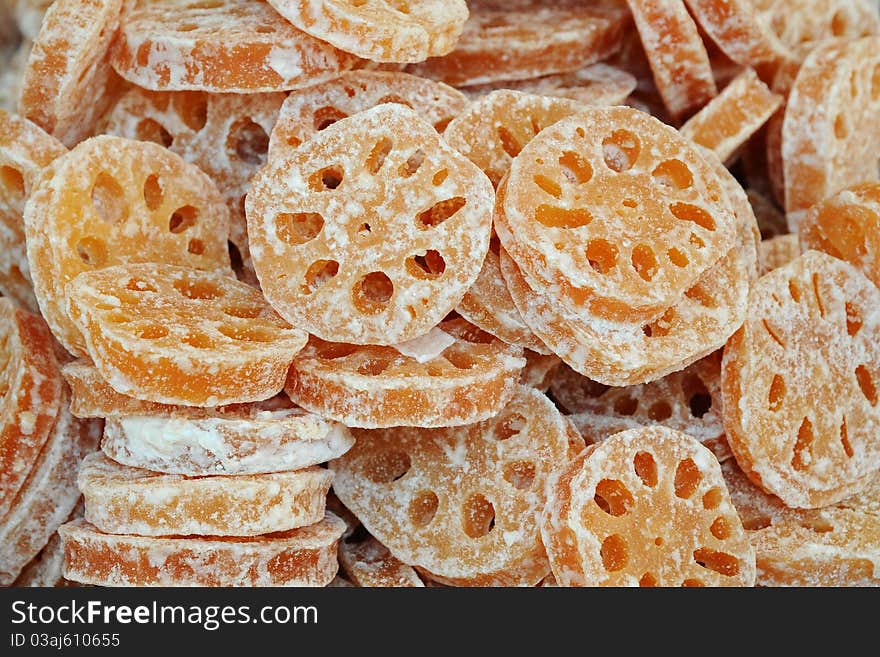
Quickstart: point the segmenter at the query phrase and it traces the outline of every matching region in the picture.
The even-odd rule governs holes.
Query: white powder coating
[[[624,7],[608,3],[603,7],[579,5],[575,3],[548,3],[532,0],[513,7],[507,2],[501,8],[491,2],[472,1],[468,3],[470,15],[456,48],[444,57],[436,57],[409,67],[407,71],[458,86],[482,85],[511,80],[525,80],[550,74],[573,71],[606,58],[620,48],[624,29],[628,22],[628,13]]]
[[[149,536],[176,535],[231,536],[253,536],[303,527],[319,521],[324,514],[326,497],[333,475],[324,469],[313,467],[297,471],[255,475],[188,477],[158,473],[117,464],[102,454],[94,454],[84,460],[78,479],[85,503],[85,519],[103,531],[110,533]]]
[[[787,234],[776,236],[772,238],[764,240],[760,243],[760,255],[761,269],[760,273],[762,276],[773,270],[786,265],[796,258],[800,256],[801,250],[797,234]]]
[[[775,62],[790,56],[787,48],[780,40],[774,28],[779,29],[778,22],[771,24],[757,8],[763,3],[750,0],[727,0],[723,3],[716,0],[685,0],[686,4],[702,27],[728,58],[742,66],[754,66],[766,62]],[[788,3],[784,8],[774,1],[774,7],[785,12],[786,23],[798,22],[802,14]]]
[[[394,3],[383,0],[370,0],[360,3],[354,3],[344,0],[269,0],[270,4],[285,18],[302,30],[345,51],[376,62],[419,62],[431,56],[444,55],[453,49],[468,16],[468,7],[464,0],[408,0],[403,11]]]
[[[835,503],[867,487],[880,467],[880,444],[875,440],[880,427],[880,413],[876,401],[876,382],[880,380],[880,349],[875,338],[880,327],[880,291],[853,266],[817,251],[808,251],[802,256],[762,277],[750,294],[748,320],[725,349],[723,367],[724,421],[729,443],[738,463],[760,477],[763,489],[780,497],[788,506],[813,508]],[[835,400],[832,408],[826,400]]]
[[[255,587],[259,586],[320,587],[329,585],[338,571],[337,544],[346,525],[338,518],[329,513],[320,517],[314,525],[282,533],[249,538],[169,537],[148,537],[104,534],[84,520],[67,523],[59,531],[67,556],[64,573],[65,577],[77,582],[102,586],[192,586]],[[109,567],[101,556],[110,551],[118,561]]]
[[[456,338],[437,327],[436,327],[424,335],[406,342],[395,345],[393,347],[403,355],[413,359],[418,363],[422,364],[434,359],[441,355],[445,350],[456,342]]]
[[[196,90],[226,93],[251,93],[290,90],[331,77],[354,66],[358,59],[300,31],[285,21],[265,3],[246,0],[226,0],[208,8],[189,0],[160,0],[136,8],[128,13],[112,52],[112,64],[120,75],[141,87],[154,90]]]
[[[354,439],[343,425],[295,410],[259,413],[254,417],[193,419],[184,417],[152,416],[132,416],[107,421],[101,449],[110,457],[122,464],[161,472],[191,476],[256,474],[297,470],[320,464],[341,456],[353,445]]]
[[[553,485],[544,514],[542,533],[556,580],[563,586],[637,586],[644,578],[660,586],[679,586],[693,579],[707,586],[753,586],[755,581],[755,553],[728,494],[721,469],[713,454],[692,437],[661,426],[627,430],[583,452]],[[718,531],[719,518],[727,531]]]
[[[566,422],[544,395],[530,388],[520,387],[512,402],[494,419],[465,427],[427,430],[406,428],[367,432],[358,430],[354,449],[330,465],[336,474],[334,489],[341,501],[361,520],[367,529],[401,561],[431,573],[432,579],[449,584],[534,586],[550,572],[538,529],[538,518],[545,499],[544,486],[548,479],[562,468],[569,457],[569,436]],[[486,507],[480,496],[493,506],[494,527],[486,532]],[[431,492],[436,496],[436,508],[431,502]]]

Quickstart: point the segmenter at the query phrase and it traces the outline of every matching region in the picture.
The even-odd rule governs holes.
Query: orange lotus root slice
[[[726,161],[734,155],[741,146],[766,123],[782,103],[782,97],[772,92],[758,77],[753,69],[746,69],[727,85],[722,92],[708,103],[682,126],[681,133],[690,140],[713,151],[722,161]]]
[[[114,460],[125,465],[167,473],[194,476],[253,474],[302,469],[329,461],[342,455],[353,445],[354,440],[347,428],[296,408],[272,411],[260,409],[256,405],[218,417],[190,418],[185,416],[165,415],[129,416],[107,421],[101,446],[104,453]]]
[[[470,0],[470,15],[455,49],[444,57],[434,57],[408,68],[410,72],[457,86],[468,86],[512,80],[522,80],[550,74],[572,71],[604,59],[619,49],[628,20],[626,11],[618,4],[612,3],[607,6],[589,6],[577,1],[546,3],[535,0],[521,0],[515,3]]]
[[[716,95],[717,90],[707,52],[696,26],[682,0],[627,0],[652,71],[657,88],[667,109],[674,118],[679,118],[690,110],[700,107]]]
[[[59,531],[63,542],[65,555],[64,576],[72,581],[103,586],[120,586],[281,587],[324,587],[332,581],[338,571],[337,546],[345,524],[330,513],[307,527],[255,537],[149,537],[105,534],[84,520],[78,520],[65,524]]]
[[[478,166],[490,179],[496,187],[508,171],[513,160],[538,132],[562,119],[584,110],[586,106],[566,98],[540,96],[504,89],[493,92],[474,102],[449,124],[444,133],[444,137],[448,143]]]
[[[811,251],[762,277],[750,294],[748,319],[725,347],[722,380],[724,423],[729,443],[739,465],[758,486],[782,499],[788,506],[814,508],[832,504],[865,488],[880,468],[880,446],[875,439],[880,421],[877,388],[880,372],[880,349],[876,340],[880,291],[853,266],[820,252]]]
[[[477,277],[489,245],[494,194],[490,182],[478,168],[444,142],[434,129],[408,108],[397,104],[383,104],[331,125],[303,145],[272,158],[256,177],[246,202],[252,256],[265,296],[283,318],[325,340],[363,344],[396,344],[424,335],[454,308]]]
[[[102,427],[98,421],[75,419],[68,410],[68,393],[65,392],[57,420],[49,437],[24,484],[13,502],[11,509],[0,521],[0,585],[8,586],[15,580],[21,571],[46,545],[59,526],[70,516],[80,497],[76,482],[81,459],[98,448]]]
[[[772,30],[772,26],[763,20],[752,0],[684,0],[700,25],[726,56],[741,66],[754,66],[766,63],[774,63],[786,54],[786,50]],[[794,10],[787,15],[791,19],[798,20]]]
[[[762,241],[760,245],[760,256],[761,276],[775,269],[785,266],[801,255],[801,250],[797,235],[793,234],[786,234],[767,239]]]
[[[339,546],[339,555],[340,566],[355,585],[361,587],[424,587],[425,585],[415,570],[392,555],[388,549],[374,538],[370,537],[360,542],[342,540]]]
[[[290,370],[286,391],[295,403],[319,415],[337,420],[350,427],[379,428],[398,426],[440,427],[470,424],[494,416],[509,402],[518,386],[519,377],[525,362],[520,349],[511,346],[460,319],[442,323],[423,337],[397,346],[363,346],[325,342],[315,338],[298,354]]]
[[[333,476],[325,468],[313,467],[295,471],[253,475],[194,477],[164,474],[118,464],[99,452],[84,459],[78,478],[78,485],[83,494],[85,506],[84,518],[103,532],[147,536],[188,535],[219,536],[254,536],[304,527],[319,521],[324,516],[326,497]]]
[[[609,64],[598,63],[570,72],[553,74],[525,80],[496,82],[492,84],[467,87],[463,89],[464,93],[475,100],[495,90],[506,89],[543,96],[564,97],[587,105],[621,105],[636,88],[638,80],[630,73]]]
[[[51,334],[41,318],[17,308],[11,300],[0,297],[0,518],[5,517],[12,507],[16,495],[24,484],[48,438],[59,412],[62,383],[58,363],[54,354]]]
[[[755,554],[730,498],[717,460],[707,448],[688,435],[659,426],[627,430],[589,448],[569,464],[550,489],[541,529],[555,579],[563,586],[753,586],[755,581]]]
[[[875,118],[880,108],[880,83],[874,74],[880,62],[880,37],[866,37],[855,41],[833,40],[816,47],[805,60],[795,81],[789,97],[782,126],[782,156],[784,172],[785,207],[790,227],[794,231],[805,210],[849,186],[878,178],[876,154],[880,145],[880,128]]]
[[[228,211],[215,185],[208,176],[173,153],[155,144],[101,135],[87,140],[49,165],[26,203],[24,217],[30,269],[41,310],[56,338],[74,355],[86,356],[85,341],[65,309],[68,285],[80,273],[110,266],[138,262],[168,263],[208,270],[229,271],[228,239],[229,225]]]
[[[297,90],[289,95],[282,106],[278,119],[271,134],[270,155],[285,152],[286,147],[295,148],[337,121],[383,103],[397,103],[410,107],[440,132],[467,106],[467,100],[461,92],[443,83],[399,72],[357,70],[342,73],[338,77]]]
[[[244,0],[224,0],[208,3],[197,0],[158,0],[132,8],[127,14],[113,47],[111,61],[119,75],[140,87],[160,91],[192,90],[225,93],[251,93],[289,90],[331,77],[354,66],[358,59],[297,29],[284,20],[267,3]]]
[[[25,201],[35,186],[42,171],[53,160],[66,152],[66,147],[30,121],[0,109],[0,294],[10,297],[27,310],[36,312],[38,308],[31,281],[27,258],[23,216]]]
[[[506,191],[498,197],[502,212],[496,213],[495,226],[502,243],[529,279],[547,285],[549,293],[567,307],[609,320],[656,319],[735,244],[737,230],[734,210],[713,168],[684,137],[652,117],[628,107],[590,108],[581,114],[561,120],[532,139],[513,162]]]
[[[265,400],[282,390],[288,366],[307,340],[305,333],[286,324],[265,302],[259,292],[229,276],[169,265],[131,265],[112,267],[80,275],[69,288],[70,296],[69,311],[83,332],[91,356],[102,376],[117,392],[147,401],[188,406],[212,406]]]
[[[570,454],[568,425],[545,396],[531,388],[521,387],[509,405],[496,418],[463,427],[438,429],[392,429],[356,432],[355,448],[329,466],[335,472],[334,489],[340,499],[396,558],[430,574],[433,580],[455,585],[536,585],[550,571],[537,524],[545,500],[544,487],[549,478],[563,468]]]
[[[696,362],[679,372],[675,372],[651,383],[620,388],[605,386],[580,375],[569,368],[560,368],[551,384],[553,398],[572,413],[569,418],[589,444],[604,440],[619,432],[644,426],[659,425],[690,435],[710,449],[720,461],[730,458],[731,454],[726,442],[722,420],[720,378],[720,354],[716,353]]]
[[[848,262],[856,267],[880,288],[880,182],[860,184],[846,189],[823,201],[809,211],[799,225],[799,240],[803,248],[820,250]]]
[[[215,94],[203,92],[155,92],[134,88],[126,93],[114,106],[106,121],[104,133],[126,138],[154,142],[167,148],[198,167],[212,178],[223,196],[230,211],[230,240],[239,251],[250,277],[248,282],[256,280],[249,254],[244,206],[244,199],[252,177],[266,161],[270,135],[285,97],[283,93],[249,94]]]
[[[419,62],[431,56],[444,55],[453,49],[468,17],[468,8],[465,0],[440,0],[370,1],[328,0],[318,3],[307,0],[269,0],[270,4],[285,18],[302,30],[345,51],[373,61],[398,63]]]
[[[19,103],[19,112],[70,147],[91,135],[96,123],[114,100],[121,88],[108,60],[109,49],[119,26],[123,0],[56,0],[49,9],[35,38],[25,71]]]

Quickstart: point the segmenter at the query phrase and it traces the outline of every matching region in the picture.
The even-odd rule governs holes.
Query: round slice
[[[621,432],[599,444],[590,447],[569,464],[561,476],[551,486],[541,529],[555,579],[563,586],[753,586],[755,582],[755,554],[730,498],[718,463],[711,452],[690,436],[662,427],[648,427]]]
[[[814,508],[832,504],[865,488],[880,468],[880,443],[875,439],[880,426],[877,386],[880,381],[880,347],[876,339],[879,321],[880,291],[853,266],[822,253],[811,251],[762,277],[750,295],[748,319],[725,347],[722,380],[724,422],[729,444],[740,466],[758,486],[782,499],[788,506]]]
[[[398,104],[383,104],[331,125],[298,148],[289,148],[273,158],[254,180],[246,205],[252,256],[265,296],[282,317],[326,341],[394,345],[424,335],[454,308],[477,277],[489,245],[494,194],[490,183],[477,167],[446,144],[434,129],[409,109]]]
[[[466,427],[442,429],[394,429],[356,432],[356,446],[346,455],[332,463],[335,493],[366,527],[398,560],[430,573],[432,578],[446,584],[480,586],[503,585],[534,586],[550,572],[540,536],[539,518],[545,499],[544,487],[549,478],[561,470],[579,447],[565,421],[545,396],[531,388],[521,387],[511,403],[496,418]]]
[[[255,475],[191,477],[163,474],[120,465],[100,453],[94,453],[83,460],[77,482],[85,501],[84,518],[104,533],[148,536],[189,535],[216,536],[254,536],[304,527],[320,521],[324,515],[326,498],[333,475],[324,468],[314,467],[297,471]]]

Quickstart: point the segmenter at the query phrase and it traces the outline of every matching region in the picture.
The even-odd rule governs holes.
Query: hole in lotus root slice
[[[685,499],[690,498],[696,491],[702,480],[702,476],[698,467],[692,459],[688,458],[680,461],[676,469],[674,485],[676,496]]]
[[[269,145],[269,136],[263,127],[249,118],[243,118],[235,123],[230,129],[227,141],[227,150],[234,159],[255,167],[261,166],[265,163]]]
[[[216,342],[211,338],[203,333],[195,333],[191,333],[182,338],[182,342],[198,349],[212,349],[216,347]]]
[[[613,572],[620,571],[626,567],[629,556],[629,548],[626,539],[618,534],[614,534],[604,539],[601,546],[600,551],[602,563],[606,571]]]
[[[409,178],[416,174],[422,165],[425,159],[425,153],[422,149],[418,149],[400,166],[399,175],[404,178]],[[440,184],[435,182],[434,184]]]
[[[146,340],[159,340],[168,336],[170,331],[166,327],[156,324],[148,324],[137,329],[136,333],[139,338]]]
[[[302,245],[314,239],[323,229],[325,222],[321,214],[314,212],[302,212],[298,213],[281,213],[275,216],[276,233],[279,239],[290,245]]]
[[[323,130],[334,123],[347,117],[348,115],[334,107],[321,107],[314,112],[313,124],[316,131],[319,131]]]
[[[444,200],[437,203],[429,209],[421,213],[417,217],[417,225],[421,228],[432,228],[436,227],[452,217],[466,205],[466,199],[459,197]]]
[[[277,335],[272,331],[264,328],[256,327],[244,327],[235,325],[233,326],[219,326],[217,330],[222,334],[230,339],[245,342],[270,344],[276,339]]]
[[[712,488],[705,493],[702,498],[702,504],[704,509],[711,510],[718,508],[721,504],[724,498],[724,494],[720,488]]]
[[[612,516],[621,516],[626,514],[635,502],[632,495],[623,483],[618,480],[603,479],[596,486],[596,491],[594,497],[595,503],[606,513]]]
[[[533,485],[536,475],[536,467],[533,462],[521,460],[505,464],[504,469],[504,479],[514,487],[519,490],[527,490]]]
[[[341,167],[335,166],[330,166],[316,172],[309,178],[309,185],[312,190],[317,191],[321,191],[334,190],[338,188],[342,182],[344,177],[344,173]]]
[[[366,314],[374,314],[382,312],[394,294],[394,285],[390,278],[383,272],[372,272],[362,277],[354,286],[352,290],[352,298],[355,308]]]
[[[733,577],[740,573],[740,560],[735,556],[719,551],[714,550],[707,548],[700,548],[694,551],[693,557],[697,564],[703,567],[714,571],[726,577]]]
[[[129,209],[124,190],[114,177],[102,171],[98,174],[93,185],[91,193],[92,206],[98,217],[108,224],[121,224],[129,217]]]
[[[141,141],[147,141],[155,143],[169,149],[173,145],[174,139],[170,132],[155,120],[148,118],[144,118],[138,122],[135,128],[135,138]]]
[[[461,522],[464,533],[472,539],[479,539],[489,534],[495,528],[495,508],[493,504],[481,494],[477,494],[468,498],[462,507],[462,512]]]
[[[408,510],[409,519],[416,528],[422,528],[427,526],[432,522],[436,515],[439,505],[439,499],[436,493],[432,491],[422,491],[415,496],[410,502]]]
[[[76,249],[76,253],[84,265],[94,268],[99,268],[104,266],[109,260],[106,243],[99,238],[90,236],[83,238],[77,242]]]
[[[0,167],[0,189],[2,189],[6,198],[10,197],[8,201],[11,205],[22,205],[25,199],[25,182],[22,172],[16,168],[8,165],[4,165]]]
[[[606,239],[597,238],[588,241],[585,253],[590,266],[600,273],[606,273],[616,266],[619,251],[616,245]]]
[[[634,456],[633,463],[633,467],[635,472],[645,486],[652,487],[656,486],[658,481],[657,465],[653,455],[648,452],[639,452]]]
[[[687,189],[693,186],[693,175],[687,165],[679,160],[675,159],[670,159],[662,162],[653,170],[652,175],[659,184],[670,189],[681,190]]]
[[[872,406],[876,406],[878,401],[878,395],[875,383],[871,373],[865,365],[859,365],[855,371],[856,378],[860,389],[865,398]]]
[[[366,462],[364,468],[364,474],[371,482],[379,484],[390,484],[404,477],[411,468],[411,459],[406,452],[398,450],[388,450],[375,455]]]
[[[143,192],[144,199],[148,209],[151,211],[155,211],[162,205],[164,198],[162,187],[157,174],[150,174],[144,183]]]
[[[844,416],[841,423],[840,430],[840,436],[841,444],[847,457],[852,458],[854,454],[854,452],[850,442],[848,438],[848,434],[846,421],[846,417]]]
[[[305,283],[302,287],[303,294],[311,294],[315,292],[337,275],[339,271],[339,263],[332,260],[320,260],[313,263],[306,272],[304,277]]]
[[[204,281],[182,278],[174,281],[174,288],[183,296],[191,300],[210,300],[217,299],[223,296],[223,290],[215,283],[208,281]]]
[[[517,436],[527,427],[527,419],[522,415],[518,413],[514,413],[509,415],[495,425],[493,435],[496,440],[505,441]]]
[[[446,269],[446,265],[445,261],[439,252],[434,249],[429,249],[424,254],[412,256],[407,259],[406,266],[407,270],[412,276],[425,279],[435,279],[442,275]]]
[[[394,145],[393,141],[387,137],[383,137],[373,148],[370,153],[365,164],[366,169],[370,174],[375,175],[382,167],[387,157],[391,151]]]
[[[618,173],[627,171],[635,165],[641,151],[641,143],[637,136],[628,130],[620,129],[614,131],[611,135],[605,138],[602,143],[604,160],[607,167]]]

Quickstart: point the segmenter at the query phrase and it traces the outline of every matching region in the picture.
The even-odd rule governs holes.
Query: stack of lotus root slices
[[[11,0],[0,12],[0,584],[23,586],[877,586],[880,581],[880,17],[874,0],[268,0]]]

